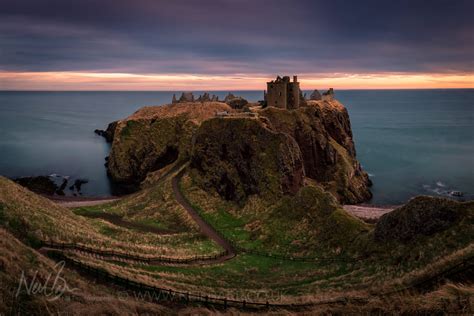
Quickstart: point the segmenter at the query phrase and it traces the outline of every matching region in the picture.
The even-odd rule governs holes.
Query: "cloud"
[[[440,73],[447,74],[472,72],[474,68],[474,21],[471,17],[474,7],[474,1],[417,0],[385,1],[366,0],[362,1],[300,1],[202,0],[198,2],[190,0],[165,1],[147,0],[96,0],[67,1],[7,0],[2,2],[0,17],[0,69],[11,72],[98,72],[144,74],[189,74],[231,76],[239,73],[272,75],[278,73],[312,74],[317,73]]]

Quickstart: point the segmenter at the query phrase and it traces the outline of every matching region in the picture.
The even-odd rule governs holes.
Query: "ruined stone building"
[[[274,81],[267,82],[267,92],[265,96],[267,105],[281,108],[290,109],[295,109],[299,107],[300,103],[300,90],[299,83],[297,80],[297,76],[293,76],[293,82],[291,82],[289,76],[284,76],[282,79],[279,75]]]
[[[331,88],[326,92],[324,92],[322,96],[322,100],[326,101],[330,101],[334,100],[335,96],[335,94],[333,88]]]

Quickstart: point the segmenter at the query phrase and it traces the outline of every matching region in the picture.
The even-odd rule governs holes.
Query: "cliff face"
[[[370,181],[366,172],[364,172],[356,159],[355,148],[352,137],[351,127],[348,113],[344,106],[334,99],[333,101],[308,101],[307,106],[291,111],[270,107],[261,111],[260,115],[269,119],[272,129],[286,133],[296,140],[302,153],[306,176],[320,183],[343,203],[356,203],[368,200],[372,196],[369,189]]]
[[[277,198],[284,194],[295,194],[303,184],[304,176],[304,168],[300,150],[295,140],[286,134],[272,131],[267,128],[256,118],[214,118],[203,123],[197,132],[191,162],[191,168],[197,175],[196,179],[203,188],[215,188],[219,194],[228,200],[243,202],[250,195],[257,194],[267,199]]]
[[[246,199],[249,195],[256,194],[270,198],[296,193],[304,184],[305,176],[320,183],[343,203],[356,203],[370,199],[371,194],[368,188],[370,181],[356,159],[349,118],[346,110],[337,100],[327,101],[309,101],[307,106],[292,111],[270,107],[262,110],[254,108],[254,115],[227,116],[225,112],[237,112],[224,103],[215,102],[201,103],[182,103],[157,107],[145,107],[128,118],[117,123],[108,165],[109,174],[115,181],[137,185],[141,183],[149,173],[162,168],[176,161],[189,161],[197,180],[203,188],[216,190],[223,198],[240,202]],[[224,113],[221,117],[215,117],[218,112]]]
[[[214,116],[216,112],[233,110],[225,103],[210,102],[208,103],[188,103],[151,107],[145,107],[136,112],[131,116],[117,123],[108,163],[108,172],[112,179],[119,183],[137,186],[145,179],[148,173],[158,170],[178,160],[185,160],[189,159],[191,148],[191,140],[200,122]]]

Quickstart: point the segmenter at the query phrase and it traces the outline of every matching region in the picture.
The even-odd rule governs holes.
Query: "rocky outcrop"
[[[374,233],[375,240],[382,242],[398,241],[403,242],[409,242],[419,236],[429,236],[442,231],[452,226],[466,214],[474,210],[474,202],[462,203],[443,198],[430,197],[426,196],[420,196],[412,199],[405,205],[393,211],[382,216],[376,226]]]
[[[115,131],[118,121],[115,121],[109,124],[106,130],[102,130],[96,129],[94,132],[98,135],[104,137],[108,143],[112,143],[115,133]]]
[[[311,94],[309,98],[310,100],[314,100],[317,101],[322,100],[322,97],[319,91],[315,89]]]
[[[16,183],[22,186],[27,188],[32,191],[39,194],[48,195],[54,195],[58,189],[58,187],[55,183],[50,177],[46,176],[35,176],[33,177],[24,177],[13,179]]]
[[[108,163],[109,174],[114,181],[138,186],[149,175],[176,161],[189,161],[203,187],[214,189],[225,198],[240,202],[249,195],[256,194],[264,195],[270,198],[297,191],[303,183],[304,175],[322,185],[343,203],[358,203],[372,198],[369,190],[370,180],[357,161],[347,109],[335,100],[329,101],[307,101],[307,106],[292,110],[269,107],[259,110],[254,108],[250,114],[220,102],[192,103],[183,103],[143,108],[130,117],[118,123]],[[232,94],[225,99],[229,102],[236,99]]]
[[[241,97],[238,97],[234,95],[231,93],[230,93],[225,97],[224,102],[230,106],[234,109],[243,109],[247,104],[248,106],[248,101],[245,99]]]
[[[201,122],[215,116],[215,112],[224,111],[232,112],[229,106],[223,103],[206,103],[206,108],[200,103],[193,103],[183,103],[143,108],[124,120],[118,122],[107,165],[109,175],[114,182],[131,186],[130,189],[137,188],[149,173],[160,169],[176,161],[189,159],[192,146],[192,137]]]
[[[260,115],[266,117],[275,131],[286,133],[296,140],[302,153],[306,176],[321,183],[343,203],[357,203],[371,199],[371,193],[369,189],[370,183],[367,173],[363,171],[357,160],[348,113],[344,106],[335,100],[330,102],[322,101],[308,101],[307,106],[290,111],[273,107],[269,107],[261,111]]]
[[[202,187],[214,189],[225,199],[243,203],[249,195],[257,194],[270,200],[286,194],[294,194],[302,187],[304,178],[304,168],[301,153],[296,142],[289,135],[269,130],[260,120],[251,118],[214,118],[204,122],[197,131],[194,149],[191,159],[191,168],[197,174],[195,178]]]

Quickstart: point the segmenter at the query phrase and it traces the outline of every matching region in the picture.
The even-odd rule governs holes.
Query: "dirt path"
[[[208,224],[202,219],[182,195],[179,189],[179,182],[185,169],[172,178],[172,188],[177,202],[183,206],[200,228],[203,234],[213,240],[224,249],[223,253],[210,256],[201,255],[188,259],[179,259],[160,257],[154,260],[135,258],[131,259],[127,254],[104,254],[103,251],[92,249],[86,249],[82,246],[76,250],[75,245],[66,248],[59,246],[54,248],[50,245],[41,247],[40,251],[46,254],[48,250],[52,250],[63,253],[66,250],[76,252],[88,253],[97,257],[101,257],[107,260],[114,257],[119,257],[123,259],[135,261],[142,261],[148,264],[163,265],[183,264],[186,265],[206,265],[220,263],[235,257],[235,250],[231,244],[223,238]],[[86,217],[99,218],[106,220],[118,226],[159,234],[170,233],[177,233],[171,232],[141,224],[124,221],[120,216],[112,214],[105,213],[103,214],[87,214]],[[98,205],[118,200],[121,198],[77,198],[67,199],[54,199],[54,201],[66,207],[74,207]],[[169,173],[176,171],[180,168],[173,168]]]
[[[176,201],[183,207],[198,225],[200,228],[202,233],[217,243],[228,252],[228,256],[222,257],[222,261],[227,260],[235,256],[236,254],[234,247],[226,240],[217,233],[212,226],[205,222],[194,209],[187,201],[181,193],[179,187],[179,182],[183,174],[185,169],[184,169],[172,178],[172,186]]]

